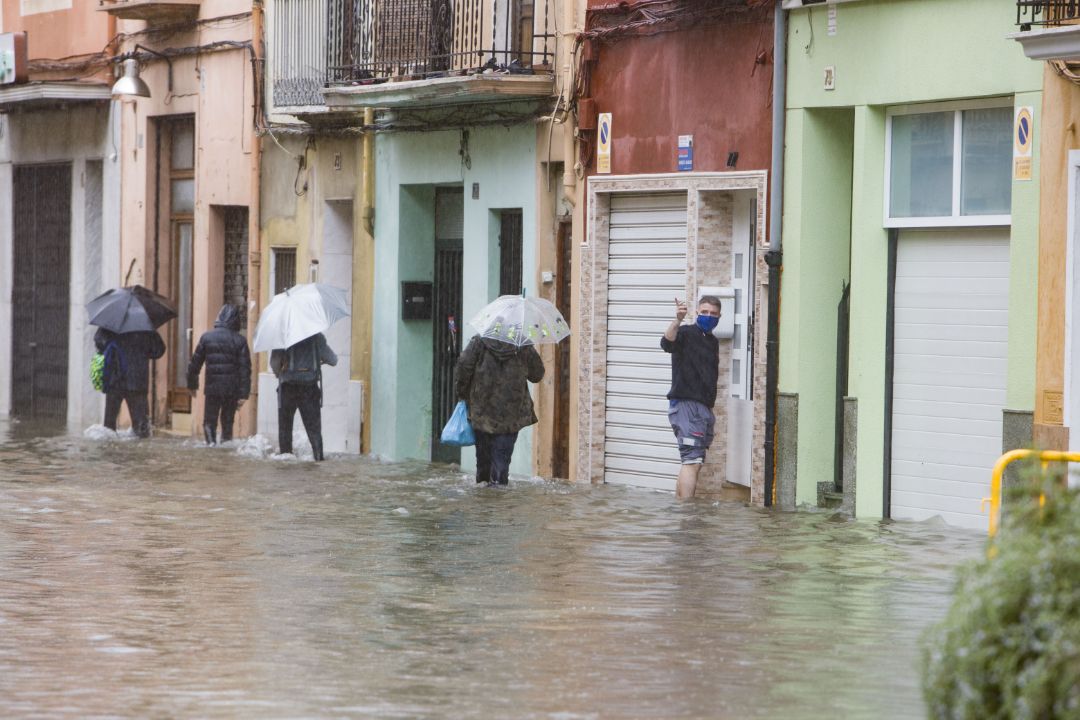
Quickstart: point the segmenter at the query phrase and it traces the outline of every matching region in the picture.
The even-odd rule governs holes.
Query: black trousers
[[[237,409],[238,399],[233,397],[214,395],[206,395],[204,409],[204,430],[207,444],[216,444],[216,430],[219,420],[221,428],[221,441],[226,442],[232,440],[235,414]]]
[[[318,384],[314,383],[299,384],[295,383],[281,383],[278,388],[279,400],[278,426],[279,430],[279,453],[292,453],[293,422],[296,411],[299,410],[307,435],[311,444],[315,460],[320,461],[324,459],[323,454],[321,428],[321,390]]]
[[[115,431],[117,419],[122,403],[126,403],[131,417],[133,431],[138,437],[145,438],[150,437],[150,427],[147,391],[133,391],[111,390],[106,393],[106,399],[104,417],[104,424],[106,428]]]
[[[518,433],[505,433],[495,434],[474,430],[476,438],[476,479],[478,483],[508,484],[509,468]]]

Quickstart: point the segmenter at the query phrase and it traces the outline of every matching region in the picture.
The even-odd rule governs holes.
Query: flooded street
[[[161,437],[145,442],[39,435],[31,428],[0,424],[0,717],[407,718],[895,718],[924,716],[917,681],[918,635],[946,609],[955,565],[979,554],[984,536],[923,524],[854,522],[827,514],[783,514],[727,503],[676,503],[672,495],[615,487],[513,480],[509,489],[476,488],[471,478],[446,467],[335,457],[322,464],[273,459]]]

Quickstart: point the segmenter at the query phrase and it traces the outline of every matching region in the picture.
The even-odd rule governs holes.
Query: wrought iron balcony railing
[[[1034,26],[1055,26],[1069,24],[1075,24],[1080,22],[1080,0],[1017,0],[1017,25],[1026,30]]]
[[[323,104],[322,89],[326,86],[374,84],[388,81],[487,72],[514,74],[550,72],[555,53],[554,0],[273,0],[270,56],[273,105],[277,107],[303,107]]]
[[[341,38],[340,44],[331,41],[327,63],[329,85],[372,83],[396,79],[416,79],[486,70],[514,73],[550,72],[555,46],[553,0],[330,0],[330,38]]]

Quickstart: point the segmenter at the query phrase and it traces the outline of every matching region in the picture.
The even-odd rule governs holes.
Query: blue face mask
[[[717,326],[719,319],[718,317],[703,315],[698,314],[696,318],[696,324],[703,332],[710,333]]]

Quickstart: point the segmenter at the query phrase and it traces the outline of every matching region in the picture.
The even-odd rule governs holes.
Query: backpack
[[[106,346],[104,352],[95,354],[91,362],[91,378],[95,389],[102,392],[107,392],[120,382],[126,374],[126,362],[123,352],[116,341],[110,341]]]
[[[319,382],[321,375],[320,361],[316,335],[292,346],[285,351],[285,359],[282,370],[279,376],[279,381],[283,383],[300,383],[307,384]]]

